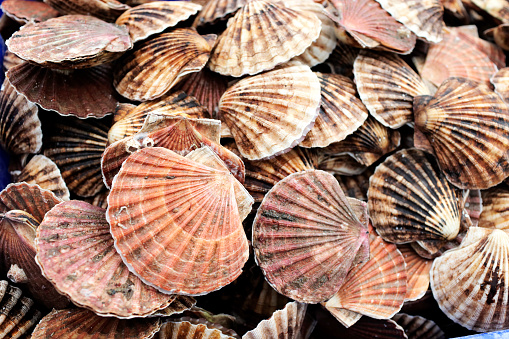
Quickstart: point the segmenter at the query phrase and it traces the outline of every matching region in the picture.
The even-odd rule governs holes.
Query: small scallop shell
[[[169,321],[164,323],[160,331],[156,334],[156,338],[161,339],[234,339],[236,338],[223,333],[218,329],[210,328],[205,324],[202,323],[198,324],[194,324],[188,321]]]
[[[18,93],[10,83],[8,79],[5,79],[2,86],[2,90],[0,94],[0,145],[10,152],[17,154],[38,153],[42,145],[42,136],[41,123],[38,116],[38,109],[36,105],[28,100],[24,95]]]
[[[491,83],[493,84],[495,88],[495,92],[501,96],[503,100],[507,103],[509,103],[509,67],[505,68],[503,68],[496,72],[494,76],[490,79]]]
[[[509,328],[508,305],[509,261],[509,236],[505,231],[488,229],[477,227],[470,227],[467,236],[459,247],[449,251],[434,261],[431,271],[431,286],[433,295],[441,309],[449,318],[470,330],[486,332],[500,330]]]
[[[43,0],[62,14],[77,14],[90,15],[112,23],[121,13],[130,8],[130,7],[116,0]]]
[[[398,128],[402,126],[406,123],[412,122],[413,116],[413,97],[420,95],[430,95],[431,93],[418,74],[398,55],[386,53],[378,53],[371,51],[363,50],[359,54],[354,63],[354,70],[355,80],[360,97],[368,110],[377,120],[385,126],[392,128]]]
[[[414,251],[411,246],[407,244],[398,245],[398,249],[402,254],[406,263],[407,275],[407,293],[405,297],[405,301],[411,300],[417,300],[424,296],[429,286],[430,276],[429,272],[433,261],[423,258]]]
[[[242,336],[242,339],[295,339],[301,331],[301,327],[306,313],[307,305],[299,302],[291,302],[286,305],[284,309],[274,312],[270,319],[264,320],[258,324],[256,328],[248,332]]]
[[[350,206],[334,176],[322,171],[309,170],[292,174],[280,181],[268,192],[259,208],[253,224],[253,244],[256,261],[262,269],[268,282],[280,293],[300,302],[316,303],[329,299],[337,291],[355,260],[365,261],[368,253],[362,253],[361,258],[356,258],[358,252],[367,241],[366,226],[361,223]]]
[[[375,172],[370,179],[370,185],[368,193],[368,206],[370,217],[377,232],[387,241],[398,243],[405,243],[428,239],[449,240],[456,238],[460,229],[460,213],[454,188],[439,172],[433,156],[416,149],[407,149],[398,152],[388,158],[376,168]]]
[[[119,319],[112,317],[101,317],[86,309],[77,308],[75,309],[53,310],[40,321],[32,334],[32,338],[44,339],[61,338],[83,338],[106,339],[151,339],[161,326],[161,322],[160,318]]]
[[[213,34],[202,36],[190,29],[176,29],[169,33],[163,33],[138,45],[136,49],[124,55],[118,62],[114,74],[114,85],[119,94],[131,100],[142,101],[152,100],[162,96],[178,83],[185,75],[199,71],[204,67],[208,60],[216,38]]]
[[[115,178],[108,200],[107,216],[115,242],[115,247],[131,271],[135,272],[145,282],[167,293],[177,292],[181,294],[194,295],[204,294],[218,289],[230,283],[240,275],[242,267],[248,258],[248,243],[241,222],[237,205],[234,186],[235,179],[228,171],[213,169],[182,157],[171,151],[160,147],[153,147],[139,150],[130,156],[124,163],[119,173]],[[124,193],[127,187],[130,194]]]
[[[60,15],[58,11],[54,9],[45,3],[33,1],[17,0],[7,0],[2,2],[1,7],[2,11],[8,16],[15,20],[19,23],[23,25],[29,22],[39,22],[47,20],[56,17]]]
[[[236,11],[244,6],[247,2],[247,0],[207,0],[203,5],[202,9],[197,16],[193,23],[193,27],[198,27],[208,25],[212,25],[233,15]]]
[[[443,7],[441,4],[440,0],[402,0],[396,1],[392,0],[376,0],[379,4],[397,20],[403,24],[420,38],[423,38],[432,43],[437,43],[442,41],[444,24],[443,19]]]
[[[368,117],[368,112],[360,100],[355,95],[355,86],[351,80],[343,76],[332,74],[315,73],[320,81],[322,99],[319,114],[313,126],[299,146],[306,147],[325,147],[332,143],[339,142],[343,140],[361,126]]]
[[[129,29],[129,34],[133,43],[145,39],[149,36],[163,31],[178,24],[179,22],[187,20],[191,16],[197,13],[202,8],[200,5],[185,1],[173,1],[169,2],[163,1],[158,1],[140,5],[126,11],[114,22],[120,26],[125,26]]]
[[[44,68],[26,62],[18,66],[13,67],[7,72],[6,76],[18,92],[22,93],[31,101],[37,104],[46,110],[51,110],[63,115],[71,115],[81,118],[95,117],[100,118],[113,112],[118,102],[112,85],[113,77],[110,65],[102,65],[97,67],[80,70],[61,71]]]
[[[80,201],[73,200],[59,204],[47,213],[43,221],[37,229],[36,247],[37,251],[37,262],[46,278],[50,280],[60,293],[68,296],[75,304],[89,309],[102,316],[114,316],[120,318],[129,318],[146,316],[170,305],[175,296],[160,293],[153,288],[146,285],[137,277],[129,271],[114,248],[114,242],[109,231],[109,226],[106,220],[105,210]]]
[[[405,332],[409,338],[414,339],[444,339],[446,338],[445,334],[435,322],[427,319],[420,316],[410,315],[403,313],[397,313],[392,319],[397,322],[400,326],[404,328]]]
[[[101,156],[106,147],[107,141],[107,127],[101,123],[73,118],[66,118],[64,124],[58,123],[54,124],[54,131],[45,141],[45,146],[44,155],[51,159],[56,163],[60,170],[69,190],[80,196],[89,197],[94,195],[101,191],[104,187],[102,180],[100,165]]]
[[[432,146],[440,167],[450,182],[459,188],[482,189],[489,188],[503,181],[509,174],[509,109],[502,99],[486,86],[464,78],[448,78],[438,89],[433,98],[425,97],[414,105],[415,128],[426,135]]]
[[[223,95],[219,104],[221,115],[234,136],[237,146],[242,156],[250,160],[258,160],[275,156],[287,152],[302,140],[313,125],[315,120],[319,113],[321,97],[320,90],[320,83],[317,77],[308,66],[297,65],[278,69],[255,76],[244,78],[228,89]]]
[[[490,189],[482,192],[483,210],[479,219],[479,227],[489,228],[494,229],[509,230],[509,190],[501,187],[499,188]]]
[[[28,163],[19,174],[14,176],[16,182],[25,182],[29,184],[37,184],[43,189],[51,191],[59,198],[63,200],[69,200],[70,196],[69,191],[56,164],[44,155],[35,155]]]
[[[247,74],[251,75],[272,69],[277,65],[287,62],[292,58],[303,53],[320,34],[321,22],[314,13],[294,10],[286,7],[281,3],[271,2],[263,0],[254,0],[249,2],[228,21],[228,27],[221,35],[211,56],[208,66],[212,71],[225,75],[229,75],[237,77]]]
[[[126,28],[113,25],[91,16],[77,15],[67,15],[47,20],[37,24],[26,24],[6,41],[9,50],[23,59],[39,64],[44,67],[63,69],[70,68],[87,68],[115,60],[132,45]]]

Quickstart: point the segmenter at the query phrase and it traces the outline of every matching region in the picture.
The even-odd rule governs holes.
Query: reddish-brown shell
[[[407,275],[407,292],[405,297],[405,301],[421,299],[428,289],[430,280],[429,273],[433,261],[424,258],[417,254],[409,244],[398,245],[399,250],[402,254],[406,263]]]
[[[130,8],[130,7],[117,0],[43,0],[61,13],[66,15],[71,14],[77,14],[90,15],[112,23],[121,13]]]
[[[43,21],[59,16],[60,14],[59,12],[48,5],[46,3],[34,1],[18,0],[6,0],[2,2],[1,7],[2,11],[22,25],[31,22],[39,22]]]

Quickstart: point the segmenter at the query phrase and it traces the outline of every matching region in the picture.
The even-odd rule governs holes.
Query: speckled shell
[[[101,191],[104,187],[100,170],[100,166],[101,156],[106,147],[107,141],[107,127],[101,123],[73,118],[66,118],[65,125],[60,123],[53,124],[54,129],[49,137],[45,141],[44,155],[51,159],[56,163],[60,170],[69,190],[80,196],[89,197],[94,195]]]
[[[148,114],[153,114],[171,116],[183,116],[191,118],[204,118],[208,117],[205,107],[201,106],[199,102],[193,97],[181,91],[178,91],[174,93],[166,95],[156,100],[145,102],[137,106],[130,108],[110,129],[108,133],[108,142],[111,144],[126,137],[131,136],[138,132],[142,127]]]
[[[120,319],[112,317],[101,317],[86,309],[77,308],[75,309],[53,310],[40,321],[32,334],[33,338],[47,339],[56,338],[83,338],[106,339],[151,339],[161,326],[161,318]]]
[[[2,11],[7,14],[7,16],[15,20],[22,25],[29,22],[39,22],[43,21],[59,16],[59,12],[54,9],[48,5],[44,3],[35,1],[15,0],[7,0],[2,2],[1,7]]]
[[[151,35],[161,32],[168,28],[175,26],[180,22],[186,20],[191,16],[197,13],[202,8],[200,5],[185,1],[173,1],[169,2],[163,1],[156,1],[137,6],[126,11],[118,17],[115,23],[120,26],[125,26],[129,29],[129,34],[133,43],[146,38]]]
[[[243,7],[247,2],[246,0],[208,0],[204,5],[203,3],[203,9],[199,13],[193,23],[193,27],[198,27],[206,25],[210,25],[214,24],[231,16],[239,9]]]
[[[130,7],[117,0],[43,0],[62,14],[76,14],[91,15],[93,16],[112,23],[121,13],[130,8]]]
[[[44,155],[37,155],[32,158],[20,172],[14,176],[15,182],[25,182],[29,184],[37,184],[43,189],[51,191],[59,198],[63,200],[69,200],[70,196],[69,191],[56,164]]]
[[[446,338],[445,334],[435,322],[419,316],[402,313],[397,313],[392,319],[397,322],[400,326],[404,328],[405,332],[409,338],[414,339],[444,339]]]
[[[353,44],[357,47],[368,48],[377,48],[403,54],[409,54],[413,49],[416,42],[416,38],[414,34],[384,11],[375,0],[359,0],[355,1],[347,0],[330,0],[338,11],[336,21],[338,25],[336,31],[336,35],[339,40],[349,44]]]
[[[364,50],[359,53],[354,64],[354,71],[355,79],[359,95],[369,112],[381,123],[385,126],[392,128],[398,128],[413,121],[413,98],[418,95],[431,95],[431,93],[418,74],[400,57],[394,54],[384,53],[377,53],[372,51]]]
[[[367,241],[366,225],[361,224],[348,202],[335,178],[331,175],[322,171],[308,170],[290,175],[276,184],[266,195],[259,208],[253,224],[253,245],[256,259],[270,285],[280,293],[298,301],[310,303],[317,303],[331,298],[344,280],[359,251]],[[368,253],[361,253],[359,261],[365,261]]]
[[[185,75],[195,72],[199,72],[205,65],[209,59],[209,55],[215,43],[216,35],[212,34],[203,36],[190,29],[176,29],[169,33],[163,33],[142,43],[134,50],[124,55],[117,63],[117,67],[114,72],[114,85],[119,94],[131,100],[142,101],[152,100],[162,96],[178,83]]]
[[[264,320],[258,324],[256,328],[248,332],[242,336],[242,339],[292,339],[298,337],[302,323],[306,313],[307,305],[299,302],[291,302],[286,305],[284,309],[274,312],[270,319]]]
[[[506,103],[509,103],[509,67],[505,68],[503,68],[497,71],[494,75],[490,80],[490,82],[494,85],[496,94],[499,94]]]
[[[362,103],[356,96],[355,86],[351,80],[343,76],[332,74],[315,73],[320,81],[322,99],[319,114],[315,121],[315,123],[304,139],[299,145],[303,147],[325,147],[332,143],[341,141],[360,127],[368,117],[368,113],[365,107]]]
[[[206,324],[194,324],[188,321],[169,321],[163,324],[160,331],[157,333],[155,338],[162,339],[234,339],[236,338],[223,333],[218,329],[213,328],[209,328]]]
[[[440,0],[401,0],[397,1],[391,0],[375,0],[398,21],[402,23],[409,29],[419,37],[427,40],[428,42],[437,43],[442,40],[444,24],[443,19],[443,7],[441,4]]]
[[[41,123],[38,116],[38,109],[36,105],[28,100],[24,95],[17,93],[15,89],[10,83],[8,79],[5,79],[2,86],[2,90],[0,94],[0,143],[3,148],[15,154],[38,153],[42,145],[42,136]]]
[[[10,285],[6,280],[0,280],[0,306],[2,310],[2,314],[0,317],[0,338],[10,338],[14,339],[18,338],[29,331],[39,320],[42,316],[42,314],[35,306],[33,300],[25,296],[22,296],[22,291],[17,287]]]
[[[113,25],[91,16],[79,15],[67,15],[47,20],[37,24],[27,24],[9,38],[6,43],[10,51],[24,59],[42,66],[61,69],[74,68],[84,68],[91,67],[117,59],[124,52],[133,47],[126,28]]]
[[[222,117],[231,131],[242,156],[250,160],[258,160],[275,156],[287,152],[301,141],[305,135],[312,127],[319,111],[321,97],[320,90],[320,83],[317,77],[306,65],[296,65],[275,70],[241,80],[227,90],[223,95],[219,104]]]
[[[271,2],[263,0],[250,1],[229,20],[227,29],[220,36],[211,57],[208,66],[212,71],[225,75],[229,75],[237,77],[247,74],[251,75],[272,69],[277,65],[287,62],[292,58],[303,53],[320,34],[321,22],[314,13],[294,10],[286,7],[281,3]]]
[[[490,189],[482,192],[483,210],[479,219],[479,227],[489,228],[494,229],[509,230],[509,191],[504,187]]]
[[[26,62],[9,70],[6,75],[9,80],[18,92],[22,93],[32,102],[36,103],[46,110],[51,110],[63,115],[71,115],[81,118],[95,117],[100,118],[113,112],[118,102],[112,84],[112,74],[110,65],[104,65],[88,69],[69,71],[65,72],[41,67]]]
[[[429,272],[432,264],[432,260],[425,259],[416,253],[409,244],[398,245],[398,249],[403,255],[406,264],[407,274],[407,292],[405,297],[405,301],[417,300],[424,296],[424,295],[428,289],[430,280],[429,276]]]
[[[433,98],[425,98],[414,105],[415,127],[427,137],[431,144],[441,169],[452,184],[461,188],[482,189],[491,187],[499,183],[509,175],[509,109],[502,99],[486,86],[464,78],[449,78],[438,89]]]
[[[248,257],[248,243],[241,223],[234,190],[234,178],[228,171],[213,169],[184,158],[169,150],[158,147],[140,149],[127,159],[115,179],[108,200],[107,216],[115,242],[115,247],[131,271],[135,272],[145,282],[165,292],[192,295],[203,294],[221,288],[237,278]],[[127,188],[130,194],[124,194]]]
[[[433,295],[442,311],[452,320],[469,329],[483,332],[500,330],[509,328],[508,306],[509,260],[509,236],[505,231],[488,229],[477,227],[471,227],[460,247],[449,251],[434,261],[431,271],[431,287]]]
[[[370,179],[370,186],[368,192],[368,208],[373,225],[378,233],[387,241],[398,243],[406,243],[421,240],[451,240],[457,236],[460,228],[460,214],[454,189],[452,185],[440,174],[433,156],[416,149],[408,149],[400,151],[389,157],[377,167],[374,174]]]

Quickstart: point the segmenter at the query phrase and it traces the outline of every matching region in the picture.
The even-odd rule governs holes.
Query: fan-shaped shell
[[[507,103],[509,102],[509,67],[505,68],[503,68],[496,72],[494,76],[490,79],[491,83],[493,84],[495,88],[495,92],[501,96],[503,100]]]
[[[227,29],[222,33],[211,56],[208,67],[215,72],[225,75],[229,75],[237,77],[247,74],[253,75],[273,68],[277,65],[288,61],[295,56],[302,54],[320,34],[321,23],[314,13],[298,11],[286,7],[281,3],[271,2],[263,0],[250,1],[229,20]]]
[[[416,253],[409,244],[404,244],[402,245],[398,245],[398,249],[402,254],[406,263],[407,275],[407,292],[404,301],[421,299],[424,295],[428,289],[430,280],[429,276],[429,272],[432,264],[432,260],[425,259]]]
[[[509,212],[508,208],[509,198],[509,191],[506,189],[501,187],[488,190],[482,192],[483,206],[483,210],[479,219],[479,227],[505,230],[509,229]]]
[[[197,13],[202,7],[195,3],[184,1],[173,1],[169,2],[161,1],[156,1],[149,3],[143,4],[127,10],[121,15],[117,19],[115,23],[120,26],[125,26],[129,29],[129,34],[133,43],[137,41],[142,40],[153,34],[159,33],[170,27],[174,26],[178,23],[186,20],[191,16]]]
[[[509,291],[509,235],[501,230],[494,230],[477,227],[471,227],[460,247],[449,251],[440,257],[434,260],[431,272],[431,286],[433,295],[441,309],[452,320],[469,329],[477,331],[494,331],[509,328],[508,305]]]
[[[162,96],[173,87],[187,74],[200,71],[207,62],[216,38],[214,34],[202,36],[190,29],[176,29],[169,33],[163,33],[140,44],[136,50],[128,53],[119,60],[114,75],[114,86],[121,95],[132,100],[143,101],[152,100]]]
[[[477,29],[477,26],[473,26],[472,32],[467,31],[470,26],[460,26],[458,27],[451,27],[450,30],[454,32],[462,32],[461,38],[465,40],[472,45],[478,50],[483,53],[487,55],[492,62],[499,68],[505,67],[506,63],[506,58],[504,52],[500,47],[495,44],[483,39],[480,39]]]
[[[119,319],[112,317],[101,317],[88,310],[79,308],[73,309],[53,310],[41,320],[32,333],[33,338],[49,339],[52,338],[80,338],[109,339],[148,339],[153,337],[161,327],[161,322],[160,318]]]
[[[280,293],[300,302],[316,303],[329,299],[338,289],[352,265],[359,250],[367,242],[366,225],[362,225],[347,201],[339,185],[333,176],[323,171],[309,170],[290,175],[276,184],[266,195],[259,208],[253,224],[253,245],[256,259],[269,283]],[[360,261],[367,259],[362,253]]]
[[[439,172],[435,161],[431,155],[415,149],[409,149],[400,151],[389,157],[377,167],[374,174],[370,179],[370,186],[368,192],[368,207],[371,219],[378,234],[388,241],[396,243],[406,243],[425,239],[448,240],[454,239],[458,234],[460,227],[460,213],[457,203],[456,195],[452,185]]]
[[[308,66],[298,65],[278,69],[241,80],[227,90],[223,95],[219,104],[222,117],[231,131],[242,156],[250,160],[257,160],[274,156],[287,152],[302,140],[313,125],[319,111],[321,97],[320,92],[320,83]]]
[[[123,52],[132,47],[127,28],[113,25],[91,16],[79,15],[66,15],[35,24],[26,24],[6,41],[9,50],[23,59],[39,64],[44,67],[58,68],[58,69],[91,67],[117,59]]]
[[[243,7],[247,2],[246,0],[208,0],[203,6],[202,10],[198,14],[193,23],[193,27],[198,27],[203,26],[209,24],[214,24],[219,21],[227,18],[232,15],[239,9]]]
[[[223,333],[218,329],[213,328],[209,328],[206,324],[194,324],[188,321],[169,321],[164,323],[159,332],[157,338],[162,339],[231,339],[236,338]]]
[[[45,3],[33,1],[17,0],[6,0],[2,2],[1,7],[2,11],[22,25],[29,22],[39,22],[43,21],[59,16],[59,12],[54,9]]]
[[[444,339],[446,338],[445,334],[435,322],[427,319],[420,316],[411,315],[403,313],[397,313],[392,319],[397,322],[400,326],[404,328],[405,332],[409,338],[414,339]]]
[[[340,75],[315,73],[320,81],[322,99],[319,114],[312,128],[306,135],[300,146],[305,147],[325,147],[332,143],[342,141],[361,126],[368,116],[368,112],[362,103],[355,95],[355,86],[350,79]]]
[[[372,51],[362,50],[356,58],[354,65],[354,71],[355,79],[359,95],[369,112],[381,123],[385,126],[392,128],[398,128],[413,121],[413,97],[420,95],[429,95],[431,94],[428,88],[421,79],[405,61],[395,54],[383,53],[377,53]]]
[[[42,134],[41,123],[38,116],[38,109],[36,105],[28,100],[24,95],[18,93],[10,83],[8,79],[5,79],[2,86],[2,90],[0,94],[0,144],[7,150],[15,154],[38,153],[42,145]]]
[[[43,0],[62,14],[77,14],[90,15],[112,23],[121,13],[130,8],[130,7],[116,0]]]
[[[248,332],[242,336],[242,339],[258,339],[262,338],[267,339],[291,339],[296,337],[300,333],[300,329],[306,313],[307,305],[299,302],[291,302],[286,305],[284,309],[274,312],[270,319],[264,320],[258,324],[256,328]]]
[[[419,102],[414,106],[415,128],[424,133],[430,142],[441,168],[450,182],[459,188],[482,189],[491,187],[499,183],[509,175],[509,109],[502,99],[486,86],[464,78],[450,78],[440,86],[432,99]]]
[[[234,177],[227,171],[214,169],[189,160],[163,148],[153,147],[139,150],[126,160],[114,181],[108,200],[107,216],[115,242],[115,246],[130,269],[146,282],[168,293],[177,292],[181,294],[203,294],[220,288],[237,278],[248,257],[248,243],[241,224],[234,191]],[[125,193],[127,187],[130,194]]]

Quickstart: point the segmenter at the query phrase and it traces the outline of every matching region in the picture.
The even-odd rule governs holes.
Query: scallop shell
[[[59,16],[59,12],[54,9],[45,3],[39,2],[19,0],[6,0],[1,3],[1,8],[4,13],[19,23],[23,25],[29,22],[39,22],[43,21]]]
[[[353,65],[357,56],[359,52],[359,49],[341,42],[342,41],[338,41],[336,47],[333,51],[328,60],[324,61],[331,69],[333,73],[343,75],[350,78],[353,76]]]
[[[469,23],[468,22],[470,19],[469,13],[467,11],[462,1],[460,0],[441,0],[441,2],[446,12],[451,14],[456,18],[463,22]]]
[[[161,1],[154,2],[143,4],[127,10],[121,15],[117,19],[115,23],[120,26],[125,26],[129,29],[129,34],[133,43],[145,39],[149,36],[163,31],[168,28],[172,27],[194,15],[203,8],[200,5],[185,1],[173,1],[169,2]]]
[[[142,127],[148,114],[153,114],[171,116],[183,116],[191,118],[207,118],[206,109],[194,98],[181,91],[166,95],[156,100],[145,102],[131,109],[111,127],[108,133],[108,142],[111,144],[126,137],[131,136],[138,132]]]
[[[316,303],[329,299],[338,289],[355,260],[358,252],[367,241],[366,226],[361,223],[350,206],[336,180],[333,176],[322,171],[309,170],[292,174],[280,181],[268,192],[259,208],[253,224],[253,245],[256,259],[270,285],[280,293],[300,302]],[[360,261],[366,260],[367,253],[362,253]]]
[[[174,300],[175,296],[160,293],[153,288],[145,285],[142,281],[128,270],[114,248],[114,242],[109,232],[109,226],[106,220],[105,210],[80,201],[73,200],[59,204],[47,213],[43,221],[37,229],[37,262],[44,274],[62,294],[66,295],[76,304],[89,309],[102,316],[114,316],[120,318],[129,318],[146,316],[166,307]]]
[[[119,121],[128,116],[131,111],[137,107],[138,106],[133,104],[127,103],[118,103],[113,114],[112,120],[114,124],[115,123]]]
[[[206,25],[210,25],[214,24],[219,21],[227,18],[233,15],[236,11],[244,6],[247,2],[247,0],[208,0],[203,4],[203,8],[198,14],[193,23],[193,27],[198,27]]]
[[[388,0],[376,0],[379,4],[397,20],[403,24],[420,38],[423,38],[432,43],[438,43],[442,40],[444,24],[443,19],[444,10],[440,0],[409,0],[390,1]]]
[[[165,292],[193,295],[203,294],[221,288],[237,278],[248,257],[248,243],[241,224],[234,192],[234,177],[227,171],[214,169],[189,160],[163,148],[153,147],[139,150],[127,159],[115,179],[108,200],[107,216],[115,242],[115,246],[130,270],[137,273],[143,281]],[[127,186],[130,194],[124,194]]]
[[[130,7],[116,0],[43,0],[62,14],[76,14],[91,15],[93,16],[112,23],[121,13],[130,8]]]
[[[336,177],[343,191],[348,197],[352,197],[362,201],[368,201],[367,194],[369,186],[369,179],[374,171],[368,170],[359,175],[353,176],[344,176]]]
[[[484,332],[505,329],[509,328],[509,318],[507,314],[509,293],[508,294],[509,272],[509,236],[505,231],[471,227],[460,247],[449,251],[434,261],[431,271],[431,286],[434,297],[437,301],[440,308],[450,319],[471,330]]]
[[[495,92],[501,96],[503,100],[507,103],[509,103],[509,67],[505,68],[503,68],[498,71],[495,74],[490,80],[492,84],[493,84],[495,88]]]
[[[325,302],[321,304],[337,319],[340,324],[347,328],[351,327],[352,326],[360,320],[363,316],[362,314],[341,308],[329,307],[325,306]]]
[[[492,16],[500,20],[505,23],[509,22],[509,4],[505,1],[481,0],[469,0],[474,4],[487,12]]]
[[[117,59],[124,52],[133,47],[126,28],[113,25],[91,16],[79,15],[67,15],[47,20],[37,24],[26,24],[6,41],[9,50],[23,59],[39,64],[44,67],[63,69],[70,68],[84,68],[91,67]]]
[[[18,65],[23,63],[25,61],[17,56],[13,53],[8,50],[6,50],[4,55],[3,62],[3,67],[4,71],[7,71],[11,68]],[[12,0],[16,2],[19,0]],[[33,1],[27,0],[28,1],[32,2]]]
[[[35,155],[28,163],[19,174],[15,175],[15,182],[25,182],[29,184],[36,184],[40,186],[40,188],[51,191],[59,198],[63,200],[69,200],[70,194],[68,189],[56,164],[44,155]]]
[[[162,327],[157,336],[157,338],[162,339],[235,339],[235,337],[230,336],[223,333],[218,329],[213,328],[209,328],[206,324],[194,324],[188,321],[169,321],[164,323]]]
[[[362,173],[366,170],[366,166],[362,165],[349,154],[341,154],[339,155],[322,153],[318,155],[318,158],[316,168],[320,169],[335,175],[348,175],[346,176],[358,175]]]
[[[468,26],[462,26],[458,27],[453,27],[449,29],[457,32],[463,32],[462,38],[474,46],[478,50],[483,53],[487,55],[492,62],[498,67],[496,68],[502,68],[506,66],[506,58],[504,52],[500,47],[495,44],[480,38],[477,30],[477,26],[473,26],[475,29],[475,34],[466,32],[466,29],[461,29]]]
[[[284,309],[276,311],[270,318],[259,323],[257,327],[243,335],[241,339],[258,339],[262,338],[267,339],[292,339],[297,337],[300,332],[300,329],[306,313],[307,305],[302,303],[292,302],[286,305]]]
[[[404,26],[399,23],[380,7],[378,3],[373,0],[359,0],[355,1],[345,0],[333,0],[331,1],[338,11],[336,21],[337,25],[336,35],[339,40],[350,44],[355,43],[355,47],[370,48],[377,48],[403,54],[407,54],[411,52],[415,46],[416,40],[416,36]]]
[[[445,334],[435,322],[427,319],[420,316],[410,315],[403,313],[397,313],[392,319],[397,322],[400,326],[404,328],[405,332],[409,338],[414,339],[444,339],[446,338]]]
[[[170,305],[163,309],[154,312],[151,316],[162,316],[167,317],[172,315],[181,313],[195,306],[197,301],[193,297],[180,295],[172,295],[176,298],[170,303]]]
[[[0,338],[10,338],[14,339],[18,338],[29,331],[39,320],[42,316],[41,312],[35,308],[33,300],[22,295],[22,291],[17,287],[10,285],[7,281],[3,280],[0,283],[0,306],[2,310],[2,314],[0,316]]]
[[[219,104],[219,108],[223,118],[234,136],[238,148],[242,156],[250,160],[258,160],[275,156],[287,152],[302,140],[306,134],[312,127],[319,112],[320,102],[320,83],[308,66],[298,65],[278,69],[241,80],[227,90],[223,95]]]
[[[45,146],[44,155],[51,159],[56,163],[60,170],[69,190],[80,196],[89,197],[94,195],[104,189],[100,167],[101,156],[106,147],[107,141],[107,127],[101,123],[85,120],[85,121],[74,118],[66,118],[65,125],[60,123],[53,124],[55,129],[45,142]]]
[[[119,319],[112,317],[104,317],[98,316],[89,310],[77,308],[75,309],[53,310],[41,320],[35,329],[32,334],[32,338],[44,339],[57,338],[83,338],[106,339],[148,339],[153,337],[161,327],[161,322],[160,318]]]
[[[313,126],[299,146],[306,147],[325,147],[332,143],[341,141],[360,127],[368,117],[368,112],[360,100],[355,95],[355,86],[350,79],[340,75],[315,73],[320,81],[322,99],[319,114]]]
[[[5,79],[2,86],[2,90],[0,94],[0,143],[2,147],[11,152],[17,154],[38,153],[42,145],[42,136],[41,123],[38,116],[38,109],[36,105],[28,100],[24,95],[18,93],[10,83],[8,79]]]
[[[378,233],[387,241],[398,243],[406,243],[421,240],[450,240],[456,237],[460,229],[460,215],[455,192],[453,187],[439,172],[433,156],[416,149],[408,149],[400,151],[389,157],[377,167],[374,174],[370,179],[370,186],[368,192],[368,208],[373,225]]]
[[[387,127],[394,128],[398,128],[413,121],[413,97],[420,95],[430,95],[431,93],[418,74],[400,57],[394,54],[384,53],[378,53],[371,51],[363,50],[359,54],[354,63],[354,73],[359,95],[369,112],[382,124]]]
[[[499,187],[482,192],[483,206],[483,210],[480,216],[479,223],[479,227],[489,228],[494,229],[509,230],[509,213],[508,209],[509,191],[505,188]]]
[[[426,135],[432,146],[441,169],[452,184],[461,188],[482,189],[491,187],[499,183],[509,175],[509,109],[502,99],[486,86],[464,78],[450,78],[439,87],[433,98],[418,102],[414,105],[415,128]]]
[[[141,43],[136,49],[123,56],[118,62],[114,74],[114,85],[119,94],[131,100],[143,101],[152,100],[162,96],[178,83],[183,76],[194,72],[198,72],[204,67],[208,60],[216,38],[213,34],[202,36],[190,29],[176,29],[169,33],[163,33],[151,39]]]
[[[346,330],[341,332],[342,337],[346,338],[367,339],[377,338],[378,339],[407,339],[404,329],[394,321],[390,319],[386,319],[380,320],[364,316],[357,322]]]
[[[221,35],[211,56],[208,66],[212,71],[225,75],[229,75],[237,77],[247,74],[251,75],[272,69],[277,65],[288,61],[295,56],[302,54],[320,34],[321,23],[314,13],[298,11],[286,7],[282,4],[270,2],[263,0],[254,0],[249,2],[228,21],[228,27]]]
[[[407,275],[407,293],[405,297],[405,301],[417,300],[424,296],[424,295],[428,289],[430,280],[430,276],[429,272],[432,264],[432,260],[428,260],[422,257],[415,252],[410,245],[406,244],[402,245],[398,245],[398,249],[402,254],[406,263]]]
[[[84,201],[101,208],[107,209],[107,198],[109,194],[109,190],[105,188],[102,190],[94,196],[82,199]]]
[[[458,195],[459,195],[459,205],[462,212],[462,227],[477,227],[479,223],[479,219],[481,214],[483,210],[483,203],[481,194],[481,190],[461,190]]]
[[[497,46],[506,51],[509,50],[509,24],[502,24],[498,26],[490,29],[489,29],[484,32],[484,35],[488,36],[494,40]],[[506,65],[502,66],[503,67]]]

